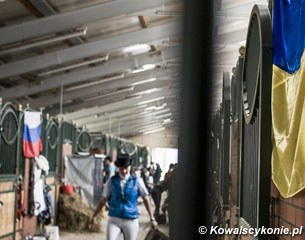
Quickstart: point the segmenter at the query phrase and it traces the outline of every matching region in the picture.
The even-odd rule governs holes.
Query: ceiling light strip
[[[72,32],[67,33],[59,35],[55,35],[54,37],[50,37],[46,39],[33,41],[17,46],[1,49],[0,50],[0,55],[2,55],[16,52],[17,51],[26,50],[26,49],[35,47],[43,45],[48,44],[59,41],[65,40],[71,38],[82,36],[85,36],[87,32],[87,27],[80,27],[82,28],[78,28]]]

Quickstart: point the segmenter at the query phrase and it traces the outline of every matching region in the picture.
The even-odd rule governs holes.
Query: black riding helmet
[[[117,155],[117,160],[115,161],[115,165],[118,167],[127,167],[131,165],[132,161],[132,160],[129,155],[130,154],[123,154],[121,153]]]

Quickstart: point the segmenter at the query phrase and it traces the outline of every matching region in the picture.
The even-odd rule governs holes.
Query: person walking
[[[122,231],[125,240],[136,240],[139,227],[138,216],[139,218],[138,207],[138,196],[140,195],[142,198],[150,219],[151,228],[155,229],[157,227],[157,223],[154,218],[152,209],[148,195],[149,194],[142,179],[130,172],[130,167],[132,160],[128,154],[118,154],[115,164],[120,170],[106,182],[102,195],[101,200],[94,213],[89,223],[89,229],[93,229],[94,219],[95,217],[105,205],[108,200],[109,202],[109,208],[108,213],[109,217],[107,227],[107,240],[118,240]]]
[[[162,170],[159,164],[152,161],[151,161],[149,169],[150,174],[153,178],[153,181],[154,185],[158,184],[160,181]]]

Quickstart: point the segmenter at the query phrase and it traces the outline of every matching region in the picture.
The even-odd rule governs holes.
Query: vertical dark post
[[[231,150],[230,152],[231,144],[231,134],[230,119],[231,115],[230,108],[230,101],[231,101],[230,97],[231,93],[230,84],[230,76],[229,72],[225,72],[223,76],[223,105],[222,109],[223,115],[223,140],[222,153],[223,151],[222,158],[222,171],[221,182],[222,180],[221,188],[222,202],[224,210],[228,210],[229,208],[229,198],[230,178],[229,170],[230,162],[230,156]]]
[[[212,61],[211,57],[212,27],[212,1],[208,0],[203,2],[194,0],[187,0],[184,4],[185,13],[184,34],[183,65],[182,74],[182,90],[181,94],[182,98],[181,121],[179,141],[179,159],[176,180],[174,188],[175,192],[174,202],[169,203],[174,207],[174,215],[170,220],[170,239],[180,240],[191,239],[208,239],[208,235],[203,236],[198,233],[199,226],[203,225],[208,226],[207,214],[209,210],[207,197],[208,191],[208,171],[209,167],[208,156],[208,134],[210,115],[210,91],[209,82],[211,75],[211,65]]]

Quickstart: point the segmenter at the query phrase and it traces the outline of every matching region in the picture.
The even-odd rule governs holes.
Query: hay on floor
[[[94,226],[92,230],[88,230],[88,224],[93,214],[95,209],[90,208],[81,198],[78,193],[74,193],[74,194],[69,196],[64,194],[60,194],[58,202],[58,224],[59,228],[63,230],[74,231],[85,231],[102,232],[102,220],[104,217],[105,212],[104,209],[96,216]]]

